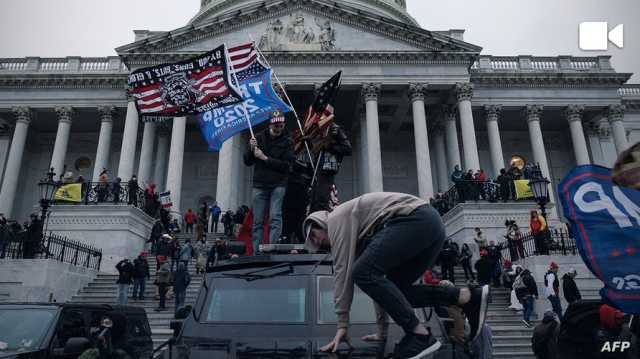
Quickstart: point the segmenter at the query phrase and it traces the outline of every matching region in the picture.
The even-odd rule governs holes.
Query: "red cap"
[[[488,251],[486,250],[481,250],[480,252],[480,256],[483,257],[488,256]]]
[[[157,259],[158,261],[162,263],[162,262],[166,261],[166,256],[158,256]]]
[[[555,262],[551,262],[550,266],[548,266],[552,269],[559,269],[558,263],[557,265]]]

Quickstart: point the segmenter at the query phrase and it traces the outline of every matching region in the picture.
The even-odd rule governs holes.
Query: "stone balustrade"
[[[640,98],[640,84],[628,84],[630,85],[626,85],[618,90],[618,93],[624,98]]]
[[[5,73],[56,73],[60,72],[81,73],[127,73],[128,69],[118,56],[111,56],[109,57],[89,57],[85,58],[79,57],[53,58],[41,58],[37,57],[17,58],[0,58],[0,74]]]
[[[472,72],[614,72],[610,62],[610,56],[586,57],[575,57],[569,56],[547,57],[519,56],[498,56],[482,55],[471,67]]]

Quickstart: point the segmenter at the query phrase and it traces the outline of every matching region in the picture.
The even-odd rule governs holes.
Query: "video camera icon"
[[[608,40],[622,50],[624,46],[624,24],[619,24],[609,32],[607,22],[582,22],[579,27],[579,46],[581,50],[590,51],[606,51],[608,48]]]

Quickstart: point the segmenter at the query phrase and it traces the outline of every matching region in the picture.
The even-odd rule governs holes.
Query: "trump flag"
[[[603,167],[589,165],[576,167],[563,179],[558,188],[565,217],[570,221],[580,255],[591,272],[604,283],[604,288],[600,291],[601,296],[626,313],[640,315],[640,191],[615,185],[612,181],[611,170]]]
[[[261,74],[241,80],[239,88],[244,101],[243,103],[225,107],[206,112],[198,117],[201,130],[209,146],[209,151],[219,151],[226,140],[249,127],[245,113],[245,110],[253,127],[269,119],[272,112],[277,111],[284,113],[291,111],[290,107],[282,101],[273,88],[271,79],[272,73],[270,69]]]

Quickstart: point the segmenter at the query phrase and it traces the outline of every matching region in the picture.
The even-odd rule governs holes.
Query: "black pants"
[[[442,275],[442,279],[452,281],[450,282],[455,283],[454,274],[454,265],[450,263],[443,263],[441,266]]]
[[[412,309],[436,305],[446,306],[459,303],[459,289],[452,287],[428,285],[413,285],[427,269],[432,268],[445,241],[445,229],[439,214],[431,206],[425,205],[415,210],[411,215],[392,218],[370,240],[363,244],[362,254],[355,261],[352,274],[354,282],[383,309],[409,334],[420,323]]]
[[[165,309],[166,308],[165,305],[166,295],[168,291],[168,287],[167,285],[163,283],[159,283],[158,285],[159,299],[159,308]]]
[[[471,279],[475,281],[475,276],[471,267],[469,258],[466,260],[462,260],[461,263],[462,266],[464,271],[466,280],[469,280],[469,277],[471,277]]]
[[[312,192],[311,200],[310,213],[318,211],[331,211],[331,196],[332,188],[335,182],[335,173],[323,173],[319,172],[315,183]]]
[[[218,229],[219,218],[213,218],[212,220],[212,224],[210,229],[209,232],[217,233]]]
[[[193,223],[188,223],[187,222],[186,227],[185,233],[193,233]]]

